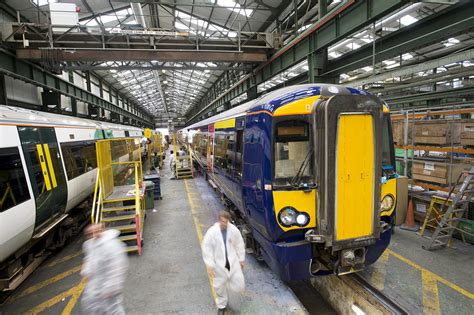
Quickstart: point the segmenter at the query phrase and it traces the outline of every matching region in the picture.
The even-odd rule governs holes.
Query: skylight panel
[[[354,42],[352,42],[348,44],[347,43],[346,47],[354,50],[359,48],[362,47],[358,44]]]
[[[253,10],[251,9],[242,9],[239,3],[237,3],[233,0],[217,0],[215,3],[219,6],[224,7],[229,10],[237,13],[244,16],[249,17],[253,12]]]
[[[408,15],[406,15],[400,18],[400,24],[404,25],[402,26],[407,26],[412,24],[418,21],[418,19],[413,17],[414,16]]]
[[[446,47],[449,47],[457,44],[461,42],[458,39],[454,38],[449,38],[448,40],[443,43]]]
[[[408,60],[413,58],[413,54],[412,56],[410,53],[406,53],[402,55],[402,60]]]

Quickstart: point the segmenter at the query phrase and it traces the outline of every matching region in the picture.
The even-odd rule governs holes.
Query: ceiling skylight
[[[402,26],[407,26],[412,24],[418,21],[418,19],[410,15],[406,15],[400,18],[400,24],[404,25]]]

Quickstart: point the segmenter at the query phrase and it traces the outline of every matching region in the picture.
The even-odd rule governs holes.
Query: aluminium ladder
[[[458,230],[463,233],[471,234],[466,231],[462,231],[457,227],[459,222],[466,221],[463,217],[464,214],[467,210],[470,202],[474,194],[474,189],[470,187],[474,182],[474,165],[469,171],[464,173],[466,176],[460,187],[458,192],[454,196],[448,208],[442,217],[434,232],[428,242],[428,243],[422,246],[426,250],[434,250],[440,248],[446,247],[451,239],[455,230]],[[446,199],[449,200],[454,188],[454,186]],[[461,173],[458,182],[462,175]]]

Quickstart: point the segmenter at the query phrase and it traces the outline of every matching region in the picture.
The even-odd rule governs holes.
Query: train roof
[[[57,126],[85,128],[106,129],[133,130],[142,130],[136,127],[110,123],[106,122],[97,121],[70,116],[44,112],[12,106],[0,105],[0,124],[15,124]]]
[[[335,95],[371,95],[368,92],[353,88],[335,84],[303,84],[299,85],[294,85],[282,88],[268,93],[257,99],[245,103],[236,107],[203,120],[187,127],[184,129],[194,129],[211,124],[215,122],[237,117],[245,115],[248,112],[262,110],[267,110],[271,105],[272,111],[286,104],[299,99],[317,95],[325,96],[329,97]]]

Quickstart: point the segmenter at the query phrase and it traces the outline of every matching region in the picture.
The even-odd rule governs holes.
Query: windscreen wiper
[[[305,158],[302,162],[299,168],[297,173],[295,175],[290,181],[290,183],[292,186],[296,186],[296,185],[300,180],[307,166],[310,159],[309,159],[312,154],[312,150],[310,149],[307,154]]]

